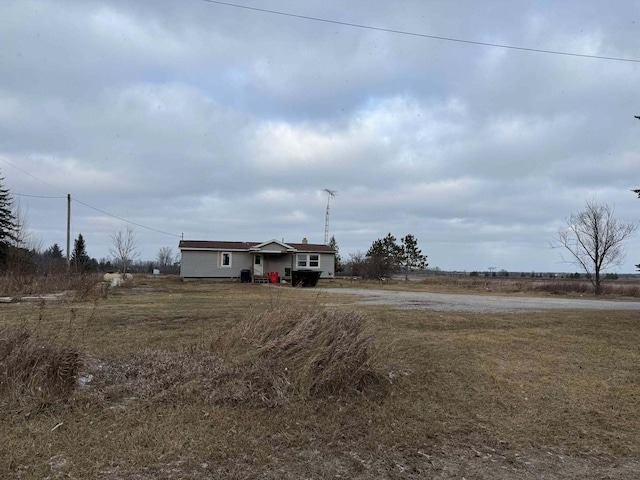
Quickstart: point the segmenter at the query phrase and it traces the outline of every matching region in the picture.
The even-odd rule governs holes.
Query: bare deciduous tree
[[[157,262],[159,266],[163,267],[172,266],[174,257],[171,247],[161,247],[158,252],[157,257]]]
[[[122,273],[126,273],[130,266],[133,260],[139,256],[138,247],[135,237],[135,233],[132,227],[127,225],[124,230],[118,230],[111,235],[112,245],[109,250],[110,254],[113,258],[115,263],[120,269]]]
[[[36,238],[29,227],[27,215],[26,211],[19,201],[14,201],[12,207],[12,214],[15,222],[12,241],[10,241],[6,259],[8,269],[18,272],[25,273],[32,270],[36,267],[34,260],[37,255],[41,253],[42,249],[42,241]]]
[[[613,215],[613,209],[607,205],[588,200],[584,210],[573,214],[567,219],[566,226],[559,229],[557,236],[552,243],[552,247],[566,249],[571,256],[567,262],[572,263],[582,268],[590,276],[590,280],[594,287],[596,296],[601,293],[601,272],[609,268],[620,265],[624,259],[625,253],[623,247],[623,242],[635,233],[637,226],[631,223],[627,223],[616,220]]]
[[[42,249],[42,241],[36,238],[30,229],[26,209],[21,205],[20,201],[15,201],[13,205],[13,215],[15,222],[14,238],[12,244],[18,248],[41,251]]]

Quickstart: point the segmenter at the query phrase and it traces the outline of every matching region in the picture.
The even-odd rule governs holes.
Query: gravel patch
[[[446,294],[423,292],[416,292],[351,288],[332,288],[326,292],[332,293],[356,295],[362,297],[356,303],[366,305],[391,305],[403,309],[464,312],[491,313],[512,313],[538,311],[554,309],[616,310],[640,310],[640,301],[621,301],[581,299],[520,297],[477,295]]]

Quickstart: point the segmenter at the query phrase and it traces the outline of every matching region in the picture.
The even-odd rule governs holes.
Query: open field
[[[332,289],[295,289],[260,285],[184,282],[173,279],[138,278],[134,288],[76,302],[0,304],[0,328],[10,331],[22,328],[55,345],[79,351],[82,364],[78,375],[87,385],[77,387],[63,403],[4,402],[0,418],[0,470],[12,478],[96,478],[113,479],[190,478],[459,478],[476,479],[635,478],[640,468],[640,310],[560,309],[511,313],[487,313],[405,309],[383,304],[356,304],[358,296],[332,293]],[[315,396],[293,395],[277,402],[233,402],[219,396],[213,373],[224,363],[244,354],[225,343],[240,321],[283,305],[301,313],[323,309],[339,313],[356,311],[367,319],[366,332],[376,341],[375,363],[388,380],[388,389],[374,394],[341,392]],[[445,292],[447,286],[411,285],[409,289]]]

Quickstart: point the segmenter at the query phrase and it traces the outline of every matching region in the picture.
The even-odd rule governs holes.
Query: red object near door
[[[267,275],[269,276],[270,282],[271,283],[278,283],[279,279],[279,276],[278,272],[268,272]]]

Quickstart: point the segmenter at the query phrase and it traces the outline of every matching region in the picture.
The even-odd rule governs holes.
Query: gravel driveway
[[[411,309],[444,311],[491,313],[512,312],[526,312],[553,309],[619,310],[640,310],[640,301],[618,301],[583,299],[546,298],[478,295],[447,294],[384,290],[376,290],[353,288],[332,288],[326,291],[332,293],[356,295],[363,297],[355,303],[369,305],[394,305],[402,309]]]

